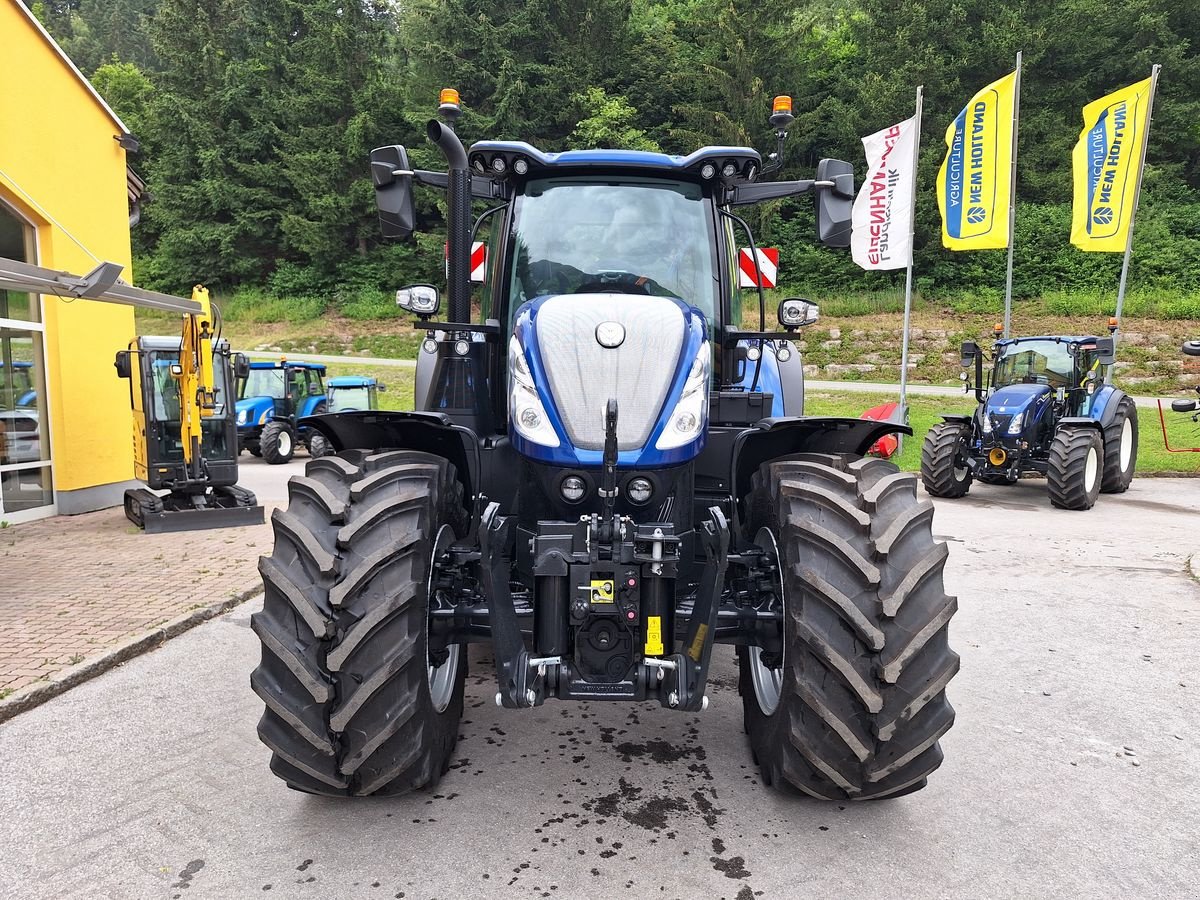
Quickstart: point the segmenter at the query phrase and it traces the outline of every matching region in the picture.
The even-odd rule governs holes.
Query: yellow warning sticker
[[[646,638],[644,651],[646,656],[657,656],[664,654],[664,647],[662,641],[661,616],[649,616],[647,620]]]
[[[611,580],[590,580],[590,594],[592,603],[614,603],[614,582]]]

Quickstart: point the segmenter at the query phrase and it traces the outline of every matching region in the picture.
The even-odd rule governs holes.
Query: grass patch
[[[1138,408],[1139,445],[1137,463],[1137,474],[1200,474],[1200,454],[1168,452],[1165,446],[1157,410],[1152,408]],[[909,396],[910,423],[915,431],[913,437],[905,439],[901,455],[892,459],[905,471],[919,471],[921,445],[928,430],[939,421],[942,413],[971,413],[975,406],[970,400],[951,397]],[[896,395],[821,392],[809,390],[806,394],[806,411],[810,415],[859,417],[864,410],[896,399]],[[1200,426],[1185,416],[1171,413],[1168,407],[1165,412],[1168,438],[1172,447],[1200,447]]]

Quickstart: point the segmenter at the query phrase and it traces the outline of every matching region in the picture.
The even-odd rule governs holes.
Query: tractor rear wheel
[[[278,421],[271,421],[264,426],[260,436],[259,446],[262,458],[269,464],[283,464],[288,462],[292,459],[295,449],[295,440],[293,431],[287,423]]]
[[[1103,446],[1099,432],[1092,427],[1059,427],[1050,447],[1047,475],[1048,488],[1052,506],[1070,510],[1086,510],[1093,506],[1100,493],[1103,467]]]
[[[957,609],[957,599],[944,594],[943,573],[948,548],[932,539],[932,502],[918,499],[916,477],[883,460],[810,455],[764,465],[755,476],[748,520],[754,542],[778,560],[779,580],[772,605],[783,613],[783,653],[767,660],[756,646],[740,650],[741,680],[746,729],[765,784],[827,800],[864,800],[898,796],[920,789],[943,759],[938,741],[955,720],[944,690],[960,665],[947,640],[948,622]]]
[[[920,468],[921,476],[926,492],[933,496],[945,498],[958,498],[968,493],[972,479],[972,472],[966,464],[966,439],[970,433],[970,426],[952,422],[943,422],[934,425],[927,434],[922,447]]]
[[[262,642],[262,657],[250,684],[267,706],[258,727],[259,738],[273,751],[271,770],[296,790],[335,796],[403,793],[434,784],[448,768],[462,712],[467,656],[462,644],[434,651],[430,649],[428,625],[438,559],[465,527],[461,485],[446,459],[409,450],[378,453],[352,451],[309,461],[305,476],[289,480],[289,508],[273,512],[274,551],[259,562],[265,590],[263,610],[252,615],[252,627]]]
[[[1138,446],[1138,436],[1136,407],[1132,399],[1126,395],[1121,397],[1114,419],[1104,430],[1104,462],[1101,489],[1103,493],[1122,493],[1127,490],[1134,476]]]

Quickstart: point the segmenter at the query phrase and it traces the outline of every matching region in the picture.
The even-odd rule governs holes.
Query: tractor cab
[[[245,449],[273,464],[285,463],[292,458],[297,441],[305,443],[313,456],[323,455],[327,448],[320,436],[316,436],[314,453],[313,433],[307,427],[298,425],[299,418],[326,412],[324,377],[326,369],[323,364],[282,360],[251,362],[245,376],[238,379],[236,408],[239,450]]]
[[[386,390],[386,386],[373,377],[357,376],[339,376],[327,380],[326,400],[328,413],[352,412],[366,410],[378,409],[378,393]]]

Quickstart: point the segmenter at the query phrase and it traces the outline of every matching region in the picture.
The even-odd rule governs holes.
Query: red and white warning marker
[[[778,274],[779,248],[757,248],[758,267],[761,272],[763,288],[775,288]],[[749,248],[740,248],[738,256],[739,274],[739,287],[744,288],[759,287],[754,259]]]
[[[486,267],[487,259],[486,244],[482,242],[473,242],[470,263],[470,283],[484,283],[486,276]],[[448,258],[449,254],[448,241],[444,246],[446,277],[449,278]]]

